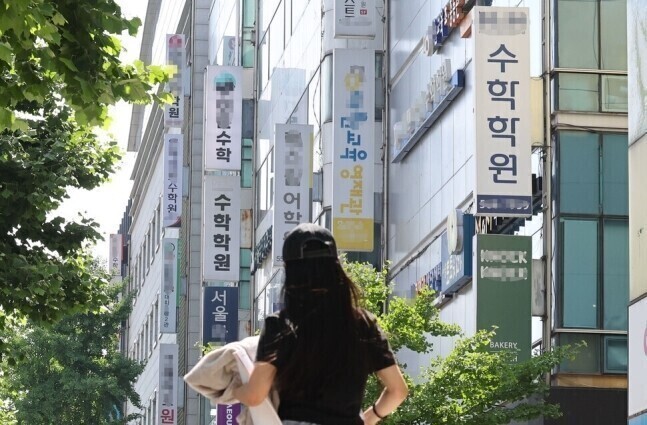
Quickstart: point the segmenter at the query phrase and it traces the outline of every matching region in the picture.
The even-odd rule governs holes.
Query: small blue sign
[[[451,294],[457,291],[472,279],[472,242],[475,231],[475,219],[473,215],[469,214],[463,214],[463,227],[462,252],[455,254],[450,254],[446,248],[444,251],[443,262],[442,291],[443,294]],[[447,239],[446,232],[443,236]],[[444,247],[448,246],[445,242]]]

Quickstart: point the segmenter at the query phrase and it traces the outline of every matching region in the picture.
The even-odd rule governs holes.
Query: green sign
[[[531,287],[532,241],[530,236],[518,236],[478,234],[476,238],[476,267],[474,274],[477,296],[477,330],[490,330],[497,325],[496,334],[490,345],[491,352],[510,350],[517,353],[516,362],[530,359],[531,349]]]

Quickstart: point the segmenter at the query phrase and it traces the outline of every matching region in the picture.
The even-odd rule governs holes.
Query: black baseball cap
[[[289,261],[310,258],[337,258],[337,250],[335,241],[331,232],[327,229],[312,223],[303,223],[298,225],[287,234],[284,241],[282,251],[284,261]]]

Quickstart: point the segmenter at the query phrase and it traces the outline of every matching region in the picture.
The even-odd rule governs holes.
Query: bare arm
[[[269,363],[265,362],[256,362],[248,383],[244,384],[233,391],[234,397],[247,406],[255,406],[260,404],[268,395],[273,383],[274,378],[276,374],[276,367]]]
[[[408,389],[398,365],[393,365],[381,370],[376,373],[378,377],[384,386],[384,390],[373,406],[368,408],[364,413],[364,423],[368,425],[375,425],[380,419],[377,415],[384,417],[391,413],[404,401],[408,394]]]

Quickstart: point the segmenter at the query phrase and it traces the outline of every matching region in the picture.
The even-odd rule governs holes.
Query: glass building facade
[[[557,344],[567,344],[583,340],[587,342],[582,355],[560,366],[560,372],[586,374],[627,374],[627,307],[629,299],[629,236],[628,145],[626,115],[628,108],[627,65],[627,0],[600,0],[590,1],[556,0],[552,11],[554,42],[552,50],[552,74],[553,95],[552,112],[555,149],[555,204],[554,219],[556,239],[555,290],[556,312],[555,333]],[[619,380],[612,384],[627,387]]]

